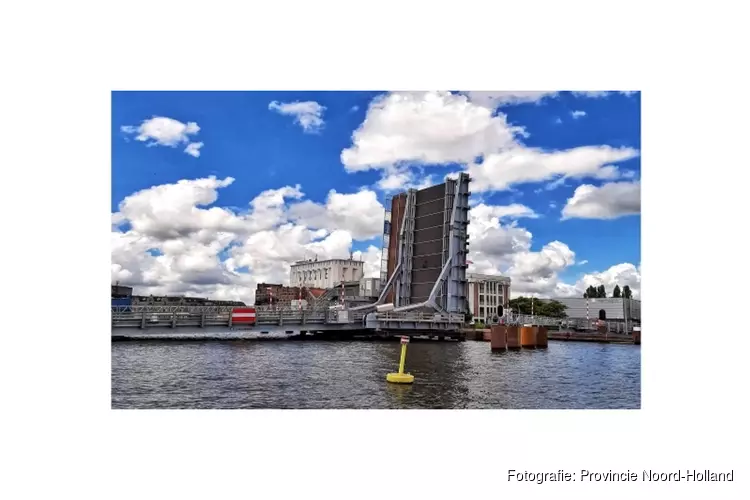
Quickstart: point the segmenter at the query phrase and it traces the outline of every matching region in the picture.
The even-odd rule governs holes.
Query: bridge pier
[[[206,314],[204,313],[202,313],[200,319],[200,327],[203,328],[205,327],[205,320]]]
[[[142,314],[141,318],[140,329],[145,329],[146,327],[146,313],[145,310]]]
[[[177,317],[175,312],[172,313],[171,323],[171,327],[172,329],[176,328]]]

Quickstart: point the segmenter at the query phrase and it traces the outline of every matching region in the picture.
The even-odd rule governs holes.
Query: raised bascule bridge
[[[112,336],[145,336],[158,333],[207,332],[256,332],[282,331],[286,333],[353,332],[387,335],[432,335],[458,339],[468,310],[468,292],[467,271],[470,177],[462,172],[458,178],[420,190],[411,189],[395,196],[386,204],[381,267],[381,293],[375,302],[363,304],[361,298],[339,299],[340,283],[319,297],[308,296],[309,307],[304,309],[257,306],[249,308],[216,306],[112,306]],[[335,306],[330,303],[337,297],[339,301]]]

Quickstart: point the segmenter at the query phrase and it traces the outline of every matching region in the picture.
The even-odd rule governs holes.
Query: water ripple
[[[548,349],[493,353],[485,342],[451,342],[414,343],[409,348],[406,369],[416,377],[414,386],[398,386],[385,383],[385,375],[398,367],[400,345],[392,342],[274,342],[225,340],[200,342],[160,341],[116,342],[112,344],[112,408],[298,408],[313,409],[336,408],[429,408],[433,409],[454,408],[640,408],[640,346],[551,342]]]

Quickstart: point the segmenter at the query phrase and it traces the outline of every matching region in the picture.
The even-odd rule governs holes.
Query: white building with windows
[[[333,259],[320,261],[312,260],[299,261],[292,265],[290,271],[290,286],[295,287],[304,287],[328,289],[333,287],[339,284],[343,281],[347,282],[360,281],[364,276],[364,262],[351,259]]]
[[[510,294],[511,278],[503,276],[473,273],[467,273],[467,277],[469,288],[468,298],[470,311],[473,316],[474,321],[480,321],[486,323],[497,314],[498,304],[507,309],[510,298]]]

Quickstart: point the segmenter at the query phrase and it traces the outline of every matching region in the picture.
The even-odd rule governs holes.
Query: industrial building
[[[343,282],[359,282],[364,276],[364,262],[354,260],[350,254],[350,259],[332,259],[319,261],[311,259],[307,260],[299,261],[292,265],[290,271],[290,285],[293,287],[306,287],[326,289],[334,287]]]
[[[624,320],[640,322],[641,318],[641,300],[620,298],[555,298],[555,300],[561,303],[566,307],[565,311],[568,318],[575,319],[583,319],[613,321]]]
[[[260,283],[256,285],[255,300],[255,305],[276,305],[281,307],[291,305],[293,301],[300,299],[306,300],[311,297],[318,297],[325,293],[324,289],[319,288],[305,287],[287,286],[280,284]]]
[[[511,279],[505,276],[474,273],[467,273],[469,291],[468,296],[469,310],[473,317],[474,321],[479,321],[486,323],[497,315],[498,304],[507,309],[510,298],[510,293]]]

